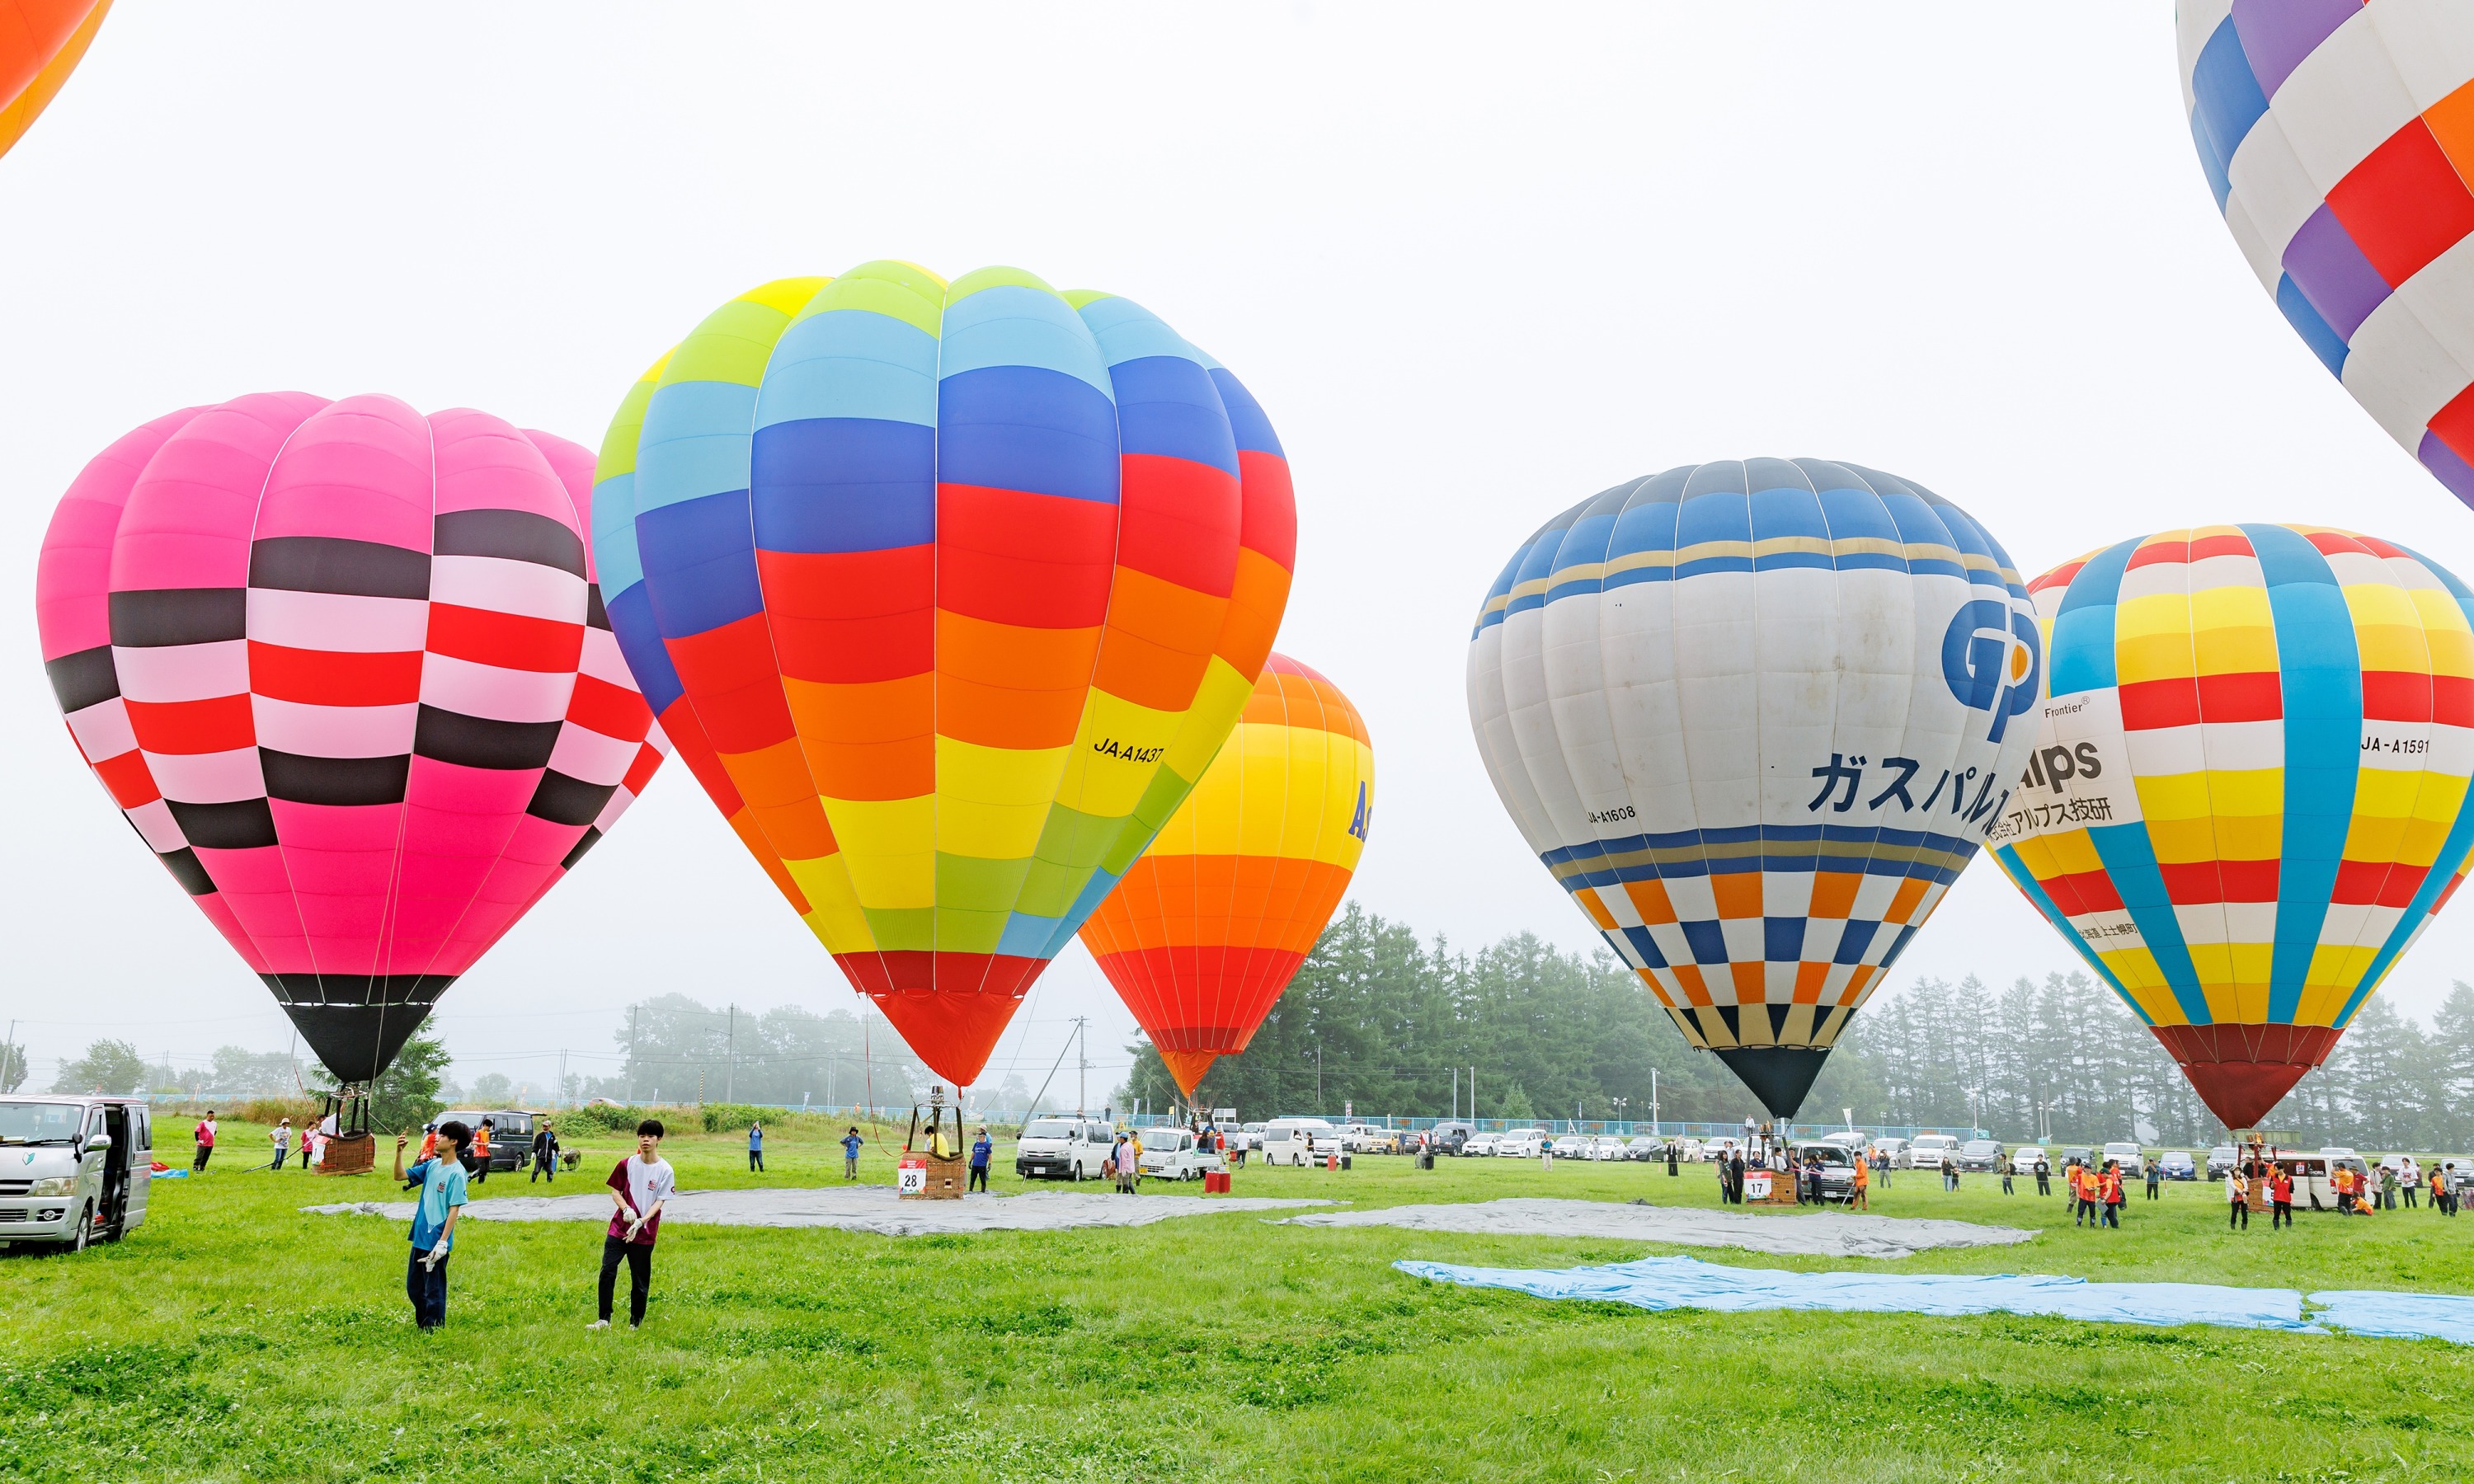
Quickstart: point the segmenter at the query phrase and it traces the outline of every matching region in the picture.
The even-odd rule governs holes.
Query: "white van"
[[[0,1244],[47,1243],[80,1251],[95,1240],[118,1240],[143,1222],[153,1161],[151,1113],[144,1101],[122,1098],[0,1096]]]
[[[1524,1158],[1535,1159],[1540,1156],[1546,1144],[1547,1137],[1541,1128],[1516,1128],[1499,1135],[1493,1152],[1499,1157]]]
[[[1017,1144],[1016,1172],[1021,1179],[1048,1178],[1079,1181],[1100,1178],[1113,1147],[1109,1125],[1103,1121],[1063,1117],[1034,1117],[1025,1123]]]
[[[1325,1118],[1279,1118],[1269,1121],[1265,1128],[1261,1152],[1266,1163],[1302,1166],[1344,1152],[1340,1131]]]

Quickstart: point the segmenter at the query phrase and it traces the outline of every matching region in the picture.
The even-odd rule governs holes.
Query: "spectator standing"
[[[863,1142],[856,1127],[852,1125],[840,1141],[844,1153],[845,1180],[854,1180],[858,1177],[860,1153]]]
[[[1540,1156],[1542,1169],[1551,1171],[1553,1163],[1554,1154],[1552,1137],[1541,1139]]]
[[[2248,1190],[2246,1179],[2238,1165],[2228,1170],[2225,1185],[2226,1197],[2229,1203],[2229,1231],[2237,1226],[2246,1231],[2248,1214]]]
[[[987,1191],[993,1145],[987,1129],[982,1126],[978,1129],[975,1140],[970,1149],[970,1162],[966,1192],[970,1190]]]
[[[218,1128],[215,1112],[210,1108],[193,1130],[194,1152],[192,1173],[202,1173],[207,1165],[214,1148]]]
[[[2280,1165],[2272,1167],[2267,1177],[2268,1185],[2267,1191],[2271,1207],[2271,1231],[2280,1226],[2292,1228],[2292,1181],[2291,1173]]]
[[[1138,1130],[1128,1129],[1125,1150],[1128,1193],[1139,1194],[1139,1184],[1142,1177],[1140,1162],[1143,1150]]]
[[[1946,1153],[1942,1160],[1941,1168],[1944,1189],[1949,1192],[1956,1192],[1959,1188],[1959,1179],[1954,1158]]]
[[[763,1131],[760,1122],[751,1121],[747,1134],[747,1147],[748,1164],[750,1172],[764,1172],[764,1156]]]
[[[447,1310],[448,1270],[455,1226],[468,1195],[468,1178],[460,1160],[469,1132],[461,1122],[449,1119],[436,1131],[447,1149],[406,1169],[402,1159],[408,1137],[398,1135],[394,1173],[398,1181],[417,1184],[420,1189],[411,1229],[406,1286],[418,1328],[426,1332],[444,1325]]]
[[[651,1283],[651,1261],[663,1207],[674,1187],[674,1170],[657,1152],[666,1128],[659,1120],[646,1118],[638,1125],[638,1150],[616,1165],[606,1183],[614,1199],[614,1212],[607,1229],[598,1281],[598,1316],[588,1329],[610,1328],[618,1266],[623,1260],[630,1271],[630,1329],[640,1328],[645,1316]]]
[[[2001,1191],[2005,1196],[2015,1194],[2013,1182],[2014,1176],[2014,1161],[2006,1157],[2001,1160]]]
[[[1107,1169],[1113,1181],[1115,1193],[1125,1193],[1130,1188],[1125,1166],[1128,1157],[1126,1135],[1119,1133],[1114,1138],[1110,1154],[1105,1161]]]
[[[1670,1178],[1677,1178],[1680,1173],[1679,1140],[1667,1142],[1665,1147],[1667,1169]]]
[[[2406,1209],[2415,1209],[2421,1181],[2418,1164],[2411,1155],[2400,1157],[2399,1170],[2400,1184]]]
[[[273,1149],[272,1169],[279,1172],[283,1167],[290,1149],[292,1130],[287,1116],[282,1118],[270,1134]]]
[[[557,1144],[554,1133],[548,1120],[544,1118],[536,1128],[530,1147],[532,1168],[527,1182],[528,1185],[547,1174],[554,1185]]]
[[[2160,1198],[2161,1168],[2159,1161],[2149,1160],[2145,1162],[2145,1177],[2146,1198],[2151,1200]]]
[[[2397,1192],[2400,1182],[2396,1168],[2390,1164],[2383,1164],[2379,1171],[2380,1209],[2390,1210],[2397,1209]]]

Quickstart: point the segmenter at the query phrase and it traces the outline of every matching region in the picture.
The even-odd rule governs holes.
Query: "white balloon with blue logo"
[[[1528,844],[1695,1045],[1718,1053],[1776,1116],[1792,1115],[1849,1021],[1998,822],[2033,744],[2043,657],[2026,588],[1998,541],[1959,507],[1892,474],[1825,461],[1757,459],[1679,467],[1614,487],[1555,517],[1520,546],[1490,590],[1471,638],[1467,678],[1473,729],[1492,779]]]

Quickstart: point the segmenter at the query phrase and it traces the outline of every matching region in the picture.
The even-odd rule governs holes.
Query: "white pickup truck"
[[[1193,1133],[1187,1130],[1159,1128],[1138,1131],[1142,1139],[1141,1173],[1147,1178],[1185,1181],[1199,1179],[1205,1173],[1226,1169],[1222,1154],[1201,1148]]]

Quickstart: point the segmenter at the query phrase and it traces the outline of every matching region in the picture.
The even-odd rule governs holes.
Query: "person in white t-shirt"
[[[638,1125],[638,1152],[618,1162],[606,1182],[614,1199],[614,1212],[606,1232],[598,1286],[598,1317],[588,1328],[610,1328],[617,1269],[623,1258],[630,1271],[630,1328],[639,1328],[644,1319],[651,1282],[651,1260],[661,1211],[675,1185],[673,1168],[657,1154],[666,1128],[659,1120],[647,1118]]]

